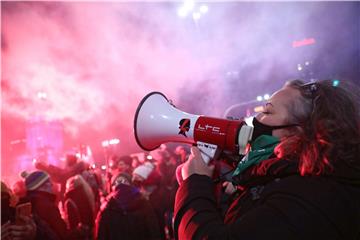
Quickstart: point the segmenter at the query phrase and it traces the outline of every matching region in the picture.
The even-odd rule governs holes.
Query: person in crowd
[[[161,177],[154,164],[150,162],[146,162],[135,169],[134,168],[132,179],[134,185],[138,187],[143,195],[150,203],[155,211],[161,232],[161,239],[165,239],[165,214],[167,207],[166,205],[167,201],[167,197],[165,197],[165,193],[164,189],[161,185]]]
[[[86,163],[82,161],[78,161],[77,155],[73,154],[68,154],[66,155],[65,164],[65,168],[61,168],[50,164],[50,165],[40,161],[36,161],[35,163],[35,167],[39,170],[47,172],[50,176],[52,181],[55,183],[60,184],[60,192],[58,195],[63,202],[63,197],[65,193],[66,187],[66,180],[73,176],[81,173],[89,168],[89,164]]]
[[[131,175],[132,169],[132,162],[133,160],[131,156],[127,155],[124,155],[119,157],[115,156],[112,157],[109,162],[109,166],[111,174],[111,177],[114,176],[118,175],[120,173],[124,173],[124,172]]]
[[[53,230],[39,217],[34,213],[30,216],[18,215],[20,216],[16,217],[16,208],[18,201],[18,197],[14,196],[11,190],[5,183],[1,182],[1,239],[6,240],[18,239],[19,240],[40,240],[44,239],[53,240],[57,240],[59,239]]]
[[[66,218],[70,231],[76,231],[80,226],[84,229],[82,236],[78,236],[79,239],[93,239],[92,232],[94,226],[95,218],[95,197],[91,188],[81,175],[76,175],[70,178],[69,178],[66,184],[66,188],[64,206]]]
[[[160,239],[160,231],[154,211],[149,202],[143,197],[138,188],[132,186],[131,176],[124,172],[112,177],[112,192],[109,196],[106,203],[102,208],[97,217],[95,234],[97,240],[126,239],[132,240],[133,239],[150,239]]]
[[[43,171],[35,171],[30,174],[24,171],[20,175],[25,178],[25,182],[27,193],[24,199],[22,199],[22,202],[30,202],[32,206],[32,211],[48,224],[51,229],[55,232],[60,239],[67,239],[68,233],[66,225],[64,221],[61,217],[60,212],[56,204],[56,195],[54,194],[53,185],[50,179],[49,174]]]
[[[162,191],[162,200],[165,213],[164,212],[165,218],[165,232],[168,238],[172,238],[173,236],[172,220],[173,216],[173,208],[175,200],[175,196],[178,185],[176,179],[175,170],[176,172],[177,163],[174,157],[166,150],[157,149],[149,153],[156,162],[156,169],[155,169],[160,176],[161,180],[159,187]]]
[[[35,239],[36,231],[36,227],[35,223],[31,217],[27,216],[23,216],[23,224],[17,225],[15,221],[15,208],[17,201],[16,197],[13,193],[11,189],[3,182],[1,182],[1,239],[12,239],[16,238],[21,239],[27,239],[31,240]]]
[[[178,161],[179,164],[183,163],[188,160],[189,155],[184,146],[178,145],[180,146],[177,146],[174,152],[177,155],[179,160]]]
[[[243,190],[230,207],[224,220],[219,213],[213,192],[214,184],[212,180],[214,165],[205,165],[198,148],[194,147],[188,161],[181,168],[181,184],[177,193],[175,205],[175,239],[329,239],[360,239],[360,134],[359,89],[343,81],[339,85],[330,80],[326,80],[305,84],[297,79],[287,83],[268,100],[263,111],[253,119],[254,130],[250,150],[238,164],[233,174],[232,182],[237,186],[241,186]]]
[[[138,156],[133,156],[132,159],[132,164],[131,165],[132,169],[134,169],[142,164],[141,163],[141,162]]]
[[[10,240],[15,238],[20,239],[27,239],[31,240],[35,239],[36,235],[36,226],[34,221],[32,217],[28,216],[21,216],[22,224],[16,223],[15,218],[15,208],[17,201],[16,197],[11,190],[5,183],[1,182],[1,239],[6,240]]]
[[[90,168],[85,170],[79,174],[84,179],[88,186],[90,186],[91,189],[94,196],[94,208],[94,216],[96,216],[100,208],[100,194],[104,192],[104,185],[103,180],[101,174],[94,169],[90,169]]]
[[[23,179],[19,179],[21,180],[18,180],[14,183],[12,187],[14,195],[15,195],[17,199],[18,199],[22,198],[26,196],[26,188],[25,183]]]
[[[107,189],[110,194],[111,190],[111,181],[112,177],[117,175],[120,173],[125,172],[131,175],[132,169],[132,159],[130,156],[126,155],[120,157],[116,155],[114,155],[110,158],[108,167],[109,171],[107,173]]]

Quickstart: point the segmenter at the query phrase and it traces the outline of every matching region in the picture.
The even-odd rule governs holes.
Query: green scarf
[[[238,164],[232,176],[234,177],[237,176],[245,170],[251,166],[259,163],[264,160],[268,159],[274,152],[275,147],[279,144],[279,139],[275,137],[268,135],[262,135],[255,139],[255,140],[251,145],[251,149],[248,153]]]

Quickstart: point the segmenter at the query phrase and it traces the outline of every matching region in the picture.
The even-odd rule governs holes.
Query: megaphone
[[[253,131],[253,127],[246,125],[245,121],[223,119],[191,114],[184,112],[178,109],[167,99],[165,95],[159,92],[151,92],[143,98],[137,108],[134,120],[134,133],[137,144],[144,150],[151,151],[157,148],[163,143],[174,142],[196,144],[201,151],[205,162],[209,162],[220,150],[242,155],[245,154],[247,144],[251,139]]]

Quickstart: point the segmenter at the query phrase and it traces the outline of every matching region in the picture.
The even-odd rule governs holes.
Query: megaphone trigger
[[[199,141],[197,142],[197,146],[200,151],[201,155],[203,159],[206,164],[210,164],[209,163],[212,159],[216,159],[217,155],[218,157],[219,150],[218,146],[213,144],[206,143]]]

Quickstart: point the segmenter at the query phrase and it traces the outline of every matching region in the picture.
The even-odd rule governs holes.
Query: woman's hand
[[[11,239],[16,240],[30,240],[35,239],[36,233],[36,227],[35,223],[31,217],[23,216],[19,217],[24,221],[25,224],[21,225],[11,225],[10,228]]]
[[[194,174],[205,175],[211,177],[212,177],[214,170],[215,165],[207,165],[202,158],[200,150],[196,147],[192,147],[191,150],[191,155],[190,155],[188,160],[184,163],[181,169],[181,172],[182,180],[185,180],[190,176]]]

